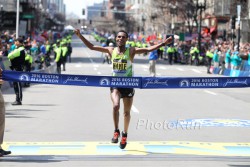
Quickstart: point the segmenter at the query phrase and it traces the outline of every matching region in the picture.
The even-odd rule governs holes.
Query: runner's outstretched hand
[[[173,39],[172,40],[172,36],[168,37],[170,38],[165,39],[163,43],[165,45],[163,46],[170,44],[171,43]]]
[[[73,32],[79,37],[81,35],[80,31],[81,30],[77,29]]]

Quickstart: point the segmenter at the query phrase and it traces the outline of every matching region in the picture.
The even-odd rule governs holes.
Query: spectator
[[[110,59],[111,55],[108,54],[110,53],[104,53],[104,57],[103,64],[106,62],[109,64],[111,64],[111,57]],[[114,47],[114,45],[111,41],[111,44],[110,42],[108,46],[110,47]]]
[[[156,75],[156,61],[158,58],[158,50],[154,50],[150,52],[149,53],[149,69],[150,75],[151,77],[155,77]],[[154,42],[152,41],[149,42],[150,46],[153,46],[154,44]]]
[[[237,51],[235,51],[232,56],[231,59],[231,68],[234,70],[238,70],[242,60],[240,56],[239,57],[239,52]]]
[[[219,60],[218,47],[215,47],[214,54],[213,53],[213,58],[214,68],[220,67],[219,66]]]
[[[5,123],[5,104],[2,94],[1,89],[0,91],[0,157],[6,155],[11,154],[11,151],[7,151],[3,150],[2,146],[3,142],[4,135]],[[0,67],[0,88],[3,83],[2,76],[2,70]]]
[[[231,59],[231,51],[232,50],[228,49],[225,56],[225,67],[226,69],[230,69]]]

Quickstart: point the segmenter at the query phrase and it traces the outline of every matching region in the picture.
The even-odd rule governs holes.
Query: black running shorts
[[[135,92],[136,91],[132,88],[118,88],[112,87],[110,88],[111,94],[115,88],[116,89],[120,92],[121,96],[121,98],[127,97],[128,98],[132,98],[134,96]]]

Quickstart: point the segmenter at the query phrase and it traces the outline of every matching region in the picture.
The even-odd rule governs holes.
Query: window
[[[214,8],[216,15],[222,15],[222,9],[223,5],[221,4],[224,2],[218,1],[215,6],[215,10]]]
[[[224,1],[223,10],[223,15],[228,14],[230,14],[230,4],[231,2],[227,0]]]
[[[209,26],[216,26],[216,19],[214,17],[211,21],[211,25]]]

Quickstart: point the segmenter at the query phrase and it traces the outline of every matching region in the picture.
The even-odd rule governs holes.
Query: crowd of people
[[[10,69],[14,71],[24,71],[29,72],[33,70],[38,70],[43,69],[51,65],[53,61],[57,64],[57,71],[60,75],[61,71],[61,65],[63,65],[63,70],[66,71],[66,61],[71,62],[71,56],[72,50],[71,43],[72,33],[66,33],[59,39],[54,40],[50,40],[44,37],[44,39],[39,41],[30,37],[21,36],[16,39],[15,34],[11,35],[6,33],[1,35],[0,52],[0,57],[7,57],[10,62]],[[29,87],[29,83],[25,83],[22,86],[20,82],[13,82],[14,89],[16,96],[16,100],[11,105],[22,105],[22,87]]]
[[[46,68],[46,67],[50,66],[53,60],[57,65],[57,71],[60,75],[61,71],[61,63],[63,67],[64,72],[66,69],[65,65],[67,61],[71,63],[71,55],[72,51],[71,42],[72,33],[66,34],[59,39],[54,40],[50,40],[46,37],[42,40],[37,41],[37,40],[30,37],[21,36],[16,38],[14,33],[10,35],[7,31],[1,35],[0,48],[0,61],[10,61],[9,69],[16,71],[24,71],[29,72],[33,70]],[[7,151],[2,148],[3,140],[4,136],[5,122],[5,105],[1,90],[0,91],[0,157],[6,155],[11,154],[11,151]],[[30,87],[29,83],[24,83],[23,85],[19,82],[13,82],[14,91],[16,95],[16,100],[11,105],[22,105],[22,97],[23,99],[22,91],[22,87]],[[0,66],[0,87],[3,83],[2,76],[2,69]],[[8,60],[4,60],[5,56]],[[54,55],[54,57],[51,56]]]
[[[171,65],[176,64],[207,65],[207,73],[211,73],[210,68],[213,63],[213,67],[221,67],[229,69],[240,69],[242,60],[248,60],[250,66],[250,43],[241,44],[239,48],[229,41],[219,41],[212,43],[202,43],[200,49],[195,40],[191,41],[181,41],[177,40],[172,37],[166,39],[163,35],[144,37],[139,38],[134,35],[129,34],[125,31],[119,31],[116,35],[108,33],[93,33],[94,38],[98,41],[102,43],[101,46],[95,46],[82,36],[79,30],[75,30],[76,34],[88,48],[104,53],[104,59],[103,63],[112,63],[113,72],[112,76],[133,77],[133,62],[135,54],[142,56],[148,56],[150,77],[156,77],[156,71],[155,67],[158,59],[166,60],[167,64]],[[71,42],[72,34],[65,34],[62,38],[54,40],[45,39],[40,42],[30,37],[21,37],[15,38],[15,35],[1,34],[0,56],[8,58],[11,64],[10,69],[14,71],[25,71],[29,72],[35,69],[41,69],[49,66],[53,60],[57,66],[57,73],[61,75],[61,70],[66,71],[66,62],[71,62],[71,55],[72,51]],[[127,146],[128,129],[130,121],[130,112],[133,102],[133,97],[135,93],[134,89],[113,87],[109,89],[113,106],[113,111],[114,131],[111,143],[117,143],[121,134],[120,148],[123,149]],[[3,141],[4,126],[5,108],[3,99],[0,93],[0,156],[7,155],[12,152],[1,149],[1,145]],[[22,105],[22,87],[29,86],[29,82],[22,86],[19,81],[13,83],[16,99],[11,105]],[[120,99],[123,98],[124,106],[124,130],[120,134],[119,125],[119,119]],[[37,64],[36,68],[33,64]]]
[[[239,48],[234,42],[230,40],[226,41],[220,40],[212,41],[208,43],[201,43],[201,47],[199,48],[197,40],[185,41],[181,41],[175,38],[173,43],[167,46],[161,47],[156,52],[150,53],[144,53],[143,56],[148,56],[149,62],[149,66],[150,76],[155,76],[155,65],[157,60],[162,59],[167,61],[169,65],[178,64],[202,65],[207,66],[207,73],[210,74],[211,73],[210,69],[212,65],[216,68],[216,67],[220,67],[228,69],[241,70],[242,60],[248,60],[250,63],[250,43],[241,43]],[[166,35],[161,35],[163,34],[145,36],[141,35],[137,35],[134,33],[129,33],[128,35],[129,37],[126,43],[126,47],[147,48],[153,44],[161,43]],[[109,46],[110,42],[115,45],[113,33],[105,32],[101,32],[103,31],[93,33],[94,38],[98,41],[102,43],[102,46]],[[106,56],[105,59],[109,59]]]

